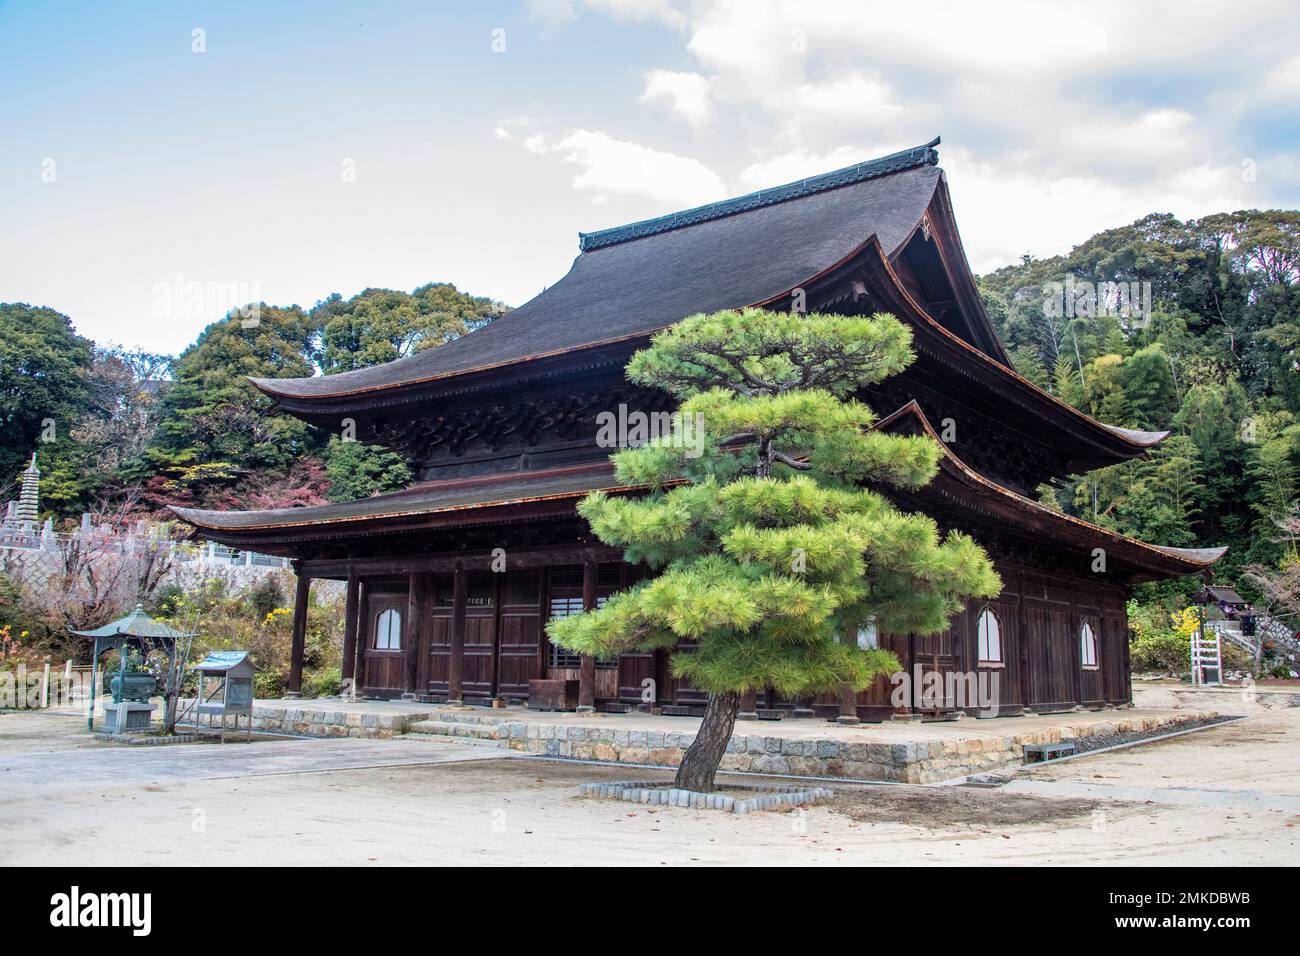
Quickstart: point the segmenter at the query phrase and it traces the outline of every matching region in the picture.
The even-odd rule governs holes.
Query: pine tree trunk
[[[676,773],[674,787],[699,792],[711,792],[714,788],[714,778],[731,736],[739,709],[739,694],[734,691],[720,694],[711,695],[699,729],[692,744],[686,751]]]

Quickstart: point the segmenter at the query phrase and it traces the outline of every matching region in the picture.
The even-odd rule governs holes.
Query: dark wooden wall
[[[1005,588],[995,600],[970,602],[945,631],[935,635],[880,635],[880,645],[895,652],[913,681],[913,707],[917,685],[928,673],[962,675],[968,689],[996,690],[996,715],[1018,714],[1025,708],[1043,712],[1126,703],[1130,699],[1125,588],[1115,583],[1051,572],[1005,560],[996,563]],[[577,668],[550,667],[551,647],[544,628],[552,600],[581,596],[575,567],[468,572],[463,696],[468,700],[527,698],[529,680],[540,677],[577,678]],[[364,650],[361,686],[369,696],[396,697],[405,690],[407,667],[416,666],[415,688],[420,695],[436,699],[447,696],[453,575],[428,573],[414,603],[407,580],[366,579],[359,631]],[[706,695],[670,674],[667,653],[632,653],[597,668],[596,700],[642,703],[643,681],[653,679],[657,703],[704,704]],[[857,695],[858,715],[865,720],[885,720],[895,711],[890,680],[883,678]],[[985,606],[995,613],[1001,626],[1002,662],[991,665],[978,661],[978,618]],[[402,651],[376,650],[374,624],[388,607],[402,612]],[[624,565],[601,565],[599,595],[609,595],[637,581],[644,571]],[[1083,668],[1079,635],[1084,621],[1090,621],[1097,639],[1097,668]],[[987,699],[972,695],[963,701],[946,694],[941,706],[991,717]],[[827,693],[811,702],[816,713],[833,718],[838,712],[837,696]],[[760,705],[792,708],[796,703],[759,693]]]
[[[999,561],[996,566],[1004,584],[1002,594],[990,601],[972,601],[954,617],[949,628],[939,635],[883,635],[880,646],[893,650],[909,674],[938,672],[974,675],[989,690],[996,674],[998,715],[1019,714],[1024,708],[1045,712],[1128,703],[1131,693],[1128,666],[1126,591],[1122,586],[1106,581],[1052,573],[1009,561]],[[987,607],[996,614],[1001,626],[1002,666],[989,666],[979,662],[977,629],[980,612]],[[859,717],[868,720],[886,719],[892,712],[889,680],[882,678],[858,696]],[[1097,669],[1083,668],[1080,638],[1083,621],[1091,622],[1097,641]],[[814,702],[817,712],[832,716],[839,712],[835,695],[823,695]],[[968,704],[959,708],[975,716],[982,708]],[[946,700],[946,706],[953,707],[963,702]]]

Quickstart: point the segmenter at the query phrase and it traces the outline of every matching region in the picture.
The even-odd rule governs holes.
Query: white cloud
[[[687,20],[685,14],[676,7],[672,0],[580,0],[581,6],[595,12],[604,14],[614,19],[636,23],[647,22],[657,22],[678,30],[686,28]],[[555,28],[577,18],[579,12],[577,0],[527,0],[526,6],[530,17],[543,23],[549,28]]]
[[[574,129],[552,144],[542,132],[532,135],[523,142],[526,150],[535,155],[553,155],[583,169],[573,180],[574,188],[589,194],[593,203],[602,203],[612,195],[638,195],[648,197],[666,209],[675,209],[717,201],[727,195],[723,182],[715,172],[696,159],[650,148],[637,143],[618,139],[602,131]]]
[[[1113,0],[1074,0],[1050,6],[1025,0],[990,5],[934,0],[923,17],[897,15],[896,5],[878,0],[805,0],[756,4],[742,0],[701,0],[690,7],[687,48],[698,75],[707,76],[717,127],[741,131],[731,145],[752,157],[734,173],[739,192],[791,181],[946,135],[941,151],[973,264],[982,269],[1012,261],[1028,248],[1041,255],[1065,250],[1097,231],[1161,210],[1187,217],[1220,210],[1280,203],[1266,191],[1282,189],[1300,164],[1295,143],[1265,151],[1253,144],[1261,98],[1293,103],[1300,86],[1296,23],[1281,0],[1263,0],[1244,9],[1205,0],[1161,0],[1139,5]],[[1259,162],[1259,184],[1242,181],[1241,162],[1246,155]]]
[[[747,0],[699,0],[685,8],[686,52],[693,62],[645,71],[641,102],[661,107],[696,131],[707,128],[719,136],[694,142],[713,155],[687,159],[670,141],[659,151],[611,135],[579,128],[555,142],[534,133],[526,148],[583,167],[573,184],[596,199],[631,197],[618,208],[650,215],[823,173],[946,135],[940,150],[971,265],[980,272],[1016,261],[1024,251],[1043,256],[1062,253],[1095,233],[1159,211],[1187,218],[1222,210],[1295,204],[1300,180],[1300,151],[1294,143],[1266,149],[1252,138],[1260,112],[1293,103],[1300,90],[1299,31],[1280,0],[1264,0],[1244,10],[1212,2],[1159,0],[1138,7],[1118,0],[1075,0],[1050,6],[1023,0],[1008,0],[994,10],[956,0],[935,0],[926,18],[896,16],[893,5],[873,0],[804,0],[756,4]],[[678,22],[669,4],[574,0],[584,9],[616,17]],[[1247,156],[1259,177],[1249,182],[1241,173]]]
[[[519,116],[506,118],[499,121],[493,132],[497,139],[505,141],[512,140],[516,132],[520,132],[529,126],[530,121],[527,117]]]
[[[687,18],[671,0],[584,0],[586,6],[619,19],[635,22],[655,21],[676,29],[683,29],[687,24]]]
[[[894,151],[894,148],[873,149],[851,146],[841,146],[827,152],[813,153],[797,151],[775,155],[745,167],[739,172],[739,182],[745,192],[781,185],[864,161]]]
[[[666,103],[673,114],[695,128],[703,127],[711,121],[713,114],[709,80],[700,74],[657,70],[653,70],[645,75],[645,89],[640,101],[644,103]]]
[[[1170,212],[1184,220],[1214,212],[1246,208],[1259,203],[1252,184],[1243,181],[1237,164],[1187,166],[1157,181],[1128,181],[1112,177],[1079,175],[1045,176],[1031,163],[1012,165],[980,161],[966,148],[945,148],[942,164],[947,174],[955,212],[973,270],[981,273],[1016,261],[1026,251],[1040,257],[1063,253],[1101,230],[1127,224],[1153,212]]]
[[[572,0],[526,0],[526,8],[529,14],[533,19],[541,22],[549,28],[557,27],[576,18],[577,11]]]
[[[1264,83],[1264,92],[1270,96],[1283,97],[1293,97],[1300,96],[1300,53],[1277,65],[1269,74]]]

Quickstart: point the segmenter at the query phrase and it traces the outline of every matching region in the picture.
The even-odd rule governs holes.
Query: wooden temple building
[[[877,427],[946,438],[940,473],[927,487],[896,499],[976,538],[994,559],[1005,588],[995,600],[972,602],[941,635],[867,634],[896,652],[908,672],[997,673],[999,714],[1127,704],[1131,698],[1125,601],[1133,582],[1201,573],[1224,549],[1187,550],[1137,541],[1041,506],[1033,497],[1036,487],[1140,456],[1166,436],[1099,423],[1016,374],[984,311],[960,241],[936,142],[754,194],[581,236],[580,252],[567,275],[528,303],[458,340],[385,365],[324,377],[252,380],[280,409],[334,434],[351,424],[358,439],[401,451],[411,460],[417,479],[404,491],[340,504],[236,513],[175,509],[199,536],[240,548],[292,557],[298,576],[290,689],[300,688],[308,590],[312,579],[347,581],[344,673],[365,696],[477,702],[525,700],[536,679],[576,680],[580,705],[639,704],[648,685],[660,704],[699,705],[705,695],[670,674],[666,654],[632,653],[610,660],[580,659],[547,642],[546,619],[579,612],[649,573],[599,543],[575,512],[575,503],[593,488],[634,495],[643,489],[618,486],[597,435],[596,415],[620,406],[650,412],[672,408],[668,394],[628,384],[624,364],[655,332],[693,313],[755,305],[847,314],[891,313],[913,328],[916,360],[906,371],[860,396],[883,418]],[[885,679],[848,702],[862,719],[881,719],[894,711]],[[765,695],[767,707],[809,706],[828,717],[844,712],[836,695],[798,703]],[[947,696],[930,710],[964,707]]]

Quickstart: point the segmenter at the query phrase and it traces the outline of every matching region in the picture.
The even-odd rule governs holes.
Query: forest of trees
[[[104,500],[132,494],[144,516],[161,514],[168,503],[223,508],[285,507],[351,499],[405,487],[411,476],[404,459],[385,450],[322,434],[290,416],[269,414],[271,401],[247,382],[246,376],[293,377],[336,373],[388,361],[445,343],[494,319],[505,307],[445,283],[431,283],[409,292],[370,288],[346,300],[335,293],[310,309],[259,304],[255,324],[246,308],[208,326],[193,345],[176,357],[94,343],[77,334],[71,319],[50,308],[0,303],[0,501],[9,499],[34,448],[39,453],[42,509],[53,518],[73,518]]]
[[[1247,211],[1182,222],[1168,215],[1151,215],[1131,225],[1099,233],[1064,256],[1023,261],[980,278],[981,290],[989,313],[1019,372],[1066,402],[1109,424],[1173,433],[1147,457],[1080,477],[1062,487],[1040,489],[1044,500],[1055,507],[1150,542],[1176,546],[1231,546],[1215,576],[1235,582],[1246,565],[1274,566],[1284,555],[1278,525],[1295,506],[1300,446],[1300,212]],[[1072,294],[1074,308],[1059,307]]]
[[[1063,400],[1110,424],[1173,433],[1147,457],[1040,490],[1044,501],[1061,509],[1156,544],[1232,546],[1215,576],[1235,583],[1247,565],[1277,567],[1287,549],[1277,528],[1294,511],[1300,462],[1300,212],[1248,212],[1215,215],[1187,223],[1162,214],[1098,234],[1062,257],[1030,257],[979,279],[987,309],[1019,372]],[[211,325],[177,358],[97,344],[77,335],[72,320],[51,308],[22,304],[0,304],[0,501],[9,498],[34,447],[40,451],[42,507],[55,518],[74,518],[96,502],[134,489],[142,508],[158,515],[169,502],[224,508],[280,507],[354,498],[402,487],[411,475],[398,455],[319,433],[292,417],[268,414],[270,401],[246,383],[245,375],[288,377],[352,370],[438,346],[491,320],[505,307],[432,282],[410,293],[370,288],[347,300],[335,294],[309,309],[261,303],[259,321],[251,326],[236,313]],[[1172,599],[1191,585],[1181,581],[1166,589]]]

